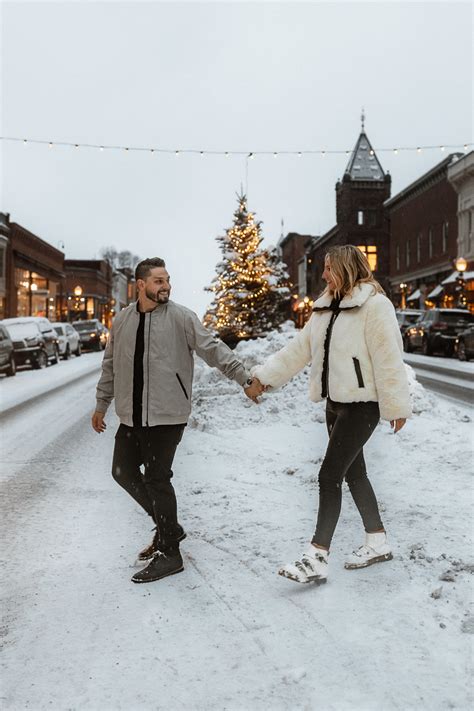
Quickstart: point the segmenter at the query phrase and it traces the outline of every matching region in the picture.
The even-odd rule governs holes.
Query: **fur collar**
[[[362,284],[355,286],[351,294],[346,296],[341,300],[339,308],[342,309],[354,308],[362,306],[367,300],[371,296],[376,293],[374,288],[371,284],[363,283]],[[332,301],[332,297],[328,294],[324,294],[314,302],[313,310],[329,309],[330,305]]]

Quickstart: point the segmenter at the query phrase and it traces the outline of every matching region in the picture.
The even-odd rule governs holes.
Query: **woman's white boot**
[[[394,557],[393,556],[390,547],[387,542],[385,532],[380,532],[376,533],[366,533],[366,537],[365,544],[361,546],[358,550],[352,553],[345,562],[345,569],[356,569],[366,567],[373,564],[390,560]]]
[[[306,551],[302,554],[301,559],[292,564],[288,564],[279,569],[278,574],[300,583],[308,583],[313,582],[319,585],[320,584],[326,583],[328,570],[328,558],[329,552],[325,550],[317,548],[313,545],[309,545]]]

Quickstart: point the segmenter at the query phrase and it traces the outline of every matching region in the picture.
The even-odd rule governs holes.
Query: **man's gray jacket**
[[[227,377],[244,385],[250,374],[224,343],[215,337],[203,326],[195,313],[185,307],[170,301],[165,304],[158,304],[154,310],[145,314],[143,371],[142,418],[143,425],[150,426],[186,423],[190,414],[194,364],[193,350],[209,365],[217,368]],[[137,301],[119,312],[114,321],[102,362],[102,373],[97,386],[97,411],[105,413],[114,397],[116,412],[122,424],[133,426],[133,395],[134,357],[137,331],[140,319]]]

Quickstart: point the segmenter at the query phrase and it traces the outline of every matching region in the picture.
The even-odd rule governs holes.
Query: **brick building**
[[[308,291],[314,299],[326,286],[322,278],[324,266],[324,257],[330,247],[337,245],[351,244],[359,247],[366,255],[376,278],[388,291],[389,283],[389,226],[383,204],[391,194],[391,175],[385,173],[372,147],[362,124],[362,130],[350,158],[342,179],[336,183],[336,225],[325,234],[313,240],[307,255],[308,277]]]
[[[474,313],[474,150],[448,166],[448,179],[457,193],[458,199],[457,221],[458,229],[457,257],[466,260],[466,270],[463,275],[463,286],[466,305]]]
[[[390,221],[390,279],[392,299],[397,306],[410,306],[418,308],[432,307],[438,305],[447,307],[455,305],[453,296],[447,293],[441,282],[452,274],[457,254],[457,195],[447,176],[449,166],[462,155],[451,154],[384,204]]]
[[[0,245],[2,265],[2,278],[0,278],[1,302],[1,317],[6,318],[18,316],[44,316],[53,321],[60,320],[65,288],[64,253],[17,223],[11,222],[8,214],[1,214]]]
[[[64,265],[66,276],[66,299],[62,316],[62,320],[72,321],[97,318],[108,327],[110,327],[115,311],[112,301],[113,271],[109,263],[105,260],[65,260]]]

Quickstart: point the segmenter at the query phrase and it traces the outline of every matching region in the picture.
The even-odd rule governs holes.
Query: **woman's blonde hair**
[[[330,264],[331,274],[336,285],[334,291],[335,295],[341,298],[352,293],[355,286],[364,283],[372,284],[377,293],[385,293],[379,282],[375,279],[371,270],[366,256],[358,247],[351,245],[343,245],[330,248],[325,257],[329,259]],[[327,295],[330,291],[328,286],[323,293]]]

